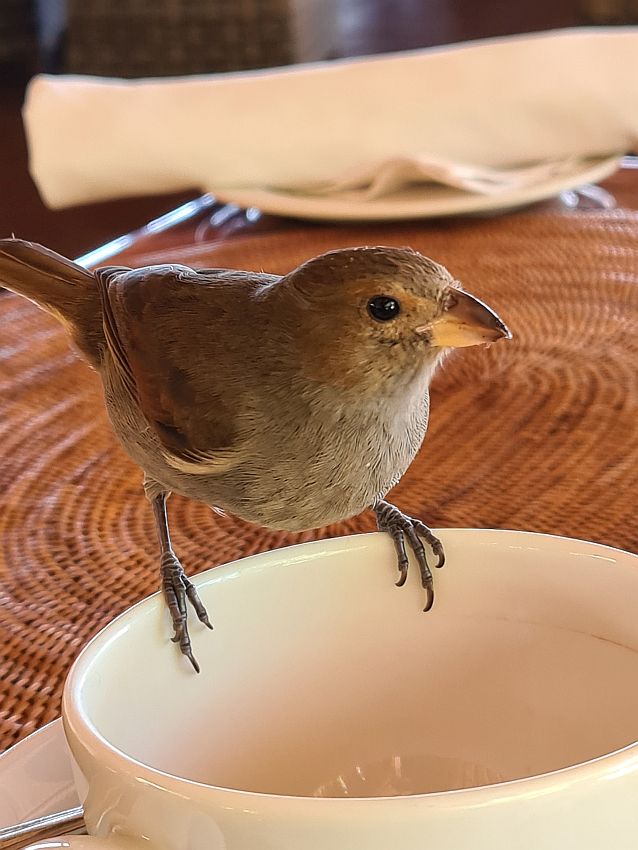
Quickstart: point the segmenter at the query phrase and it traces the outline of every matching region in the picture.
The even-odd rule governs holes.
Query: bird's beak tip
[[[481,301],[463,290],[454,290],[448,305],[440,317],[433,322],[429,329],[430,340],[433,345],[441,347],[464,347],[495,342],[504,339],[511,339],[512,335],[509,329],[496,313]]]
[[[505,323],[498,319],[499,324],[497,329],[500,335],[497,339],[511,340],[513,337],[512,333]]]

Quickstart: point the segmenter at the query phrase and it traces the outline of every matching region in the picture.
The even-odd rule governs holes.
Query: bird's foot
[[[179,644],[180,650],[190,661],[197,673],[201,670],[193,654],[188,628],[186,599],[190,601],[200,621],[209,628],[213,628],[205,608],[198,595],[194,586],[185,574],[180,562],[172,551],[167,551],[162,556],[160,564],[162,589],[172,620],[175,633],[171,641]]]
[[[429,611],[433,605],[434,599],[433,576],[427,561],[425,549],[421,537],[427,542],[438,559],[436,567],[441,568],[445,562],[445,557],[442,543],[425,524],[404,514],[396,507],[385,501],[379,501],[374,508],[379,530],[389,533],[395,545],[400,576],[396,584],[400,587],[406,582],[408,571],[408,558],[405,545],[406,538],[416,557],[420,572],[422,585],[426,592],[426,603],[423,611]]]

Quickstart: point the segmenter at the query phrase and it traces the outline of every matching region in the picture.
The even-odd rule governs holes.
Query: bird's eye
[[[388,321],[396,317],[400,312],[400,303],[395,299],[388,296],[378,295],[369,300],[367,306],[369,314],[375,319],[383,322]]]

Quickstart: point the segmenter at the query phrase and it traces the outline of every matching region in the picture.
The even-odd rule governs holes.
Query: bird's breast
[[[220,508],[243,519],[261,526],[292,531],[316,528],[354,516],[369,507],[398,482],[418,451],[427,427],[429,404],[427,385],[396,402],[381,399],[369,404],[348,404],[329,398],[320,399],[300,416],[298,405],[277,405],[278,416],[272,415],[273,407],[250,410],[245,432],[250,435],[243,446],[241,463],[218,474],[180,472],[166,463],[157,437],[148,426],[137,406],[123,400],[121,383],[106,371],[103,375],[107,406],[114,429],[129,454],[153,480],[166,489]]]
[[[290,530],[302,530],[323,526],[355,515],[366,509],[398,482],[418,451],[427,428],[428,412],[428,395],[425,389],[420,396],[403,405],[363,405],[328,409],[307,418],[301,428],[297,420],[292,427],[284,422],[273,423],[261,437],[250,459],[233,478],[244,483],[235,490],[243,492],[242,504],[235,507],[235,512],[262,525]]]

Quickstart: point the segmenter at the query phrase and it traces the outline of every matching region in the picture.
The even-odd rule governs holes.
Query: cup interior
[[[83,652],[68,681],[64,708],[75,735],[91,737],[154,769],[207,784],[250,791],[301,796],[358,797],[417,794],[486,785],[541,774],[594,759],[633,743],[638,737],[638,557],[605,547],[529,533],[450,529],[441,533],[448,559],[444,569],[435,573],[436,599],[432,612],[422,613],[424,598],[414,563],[404,588],[393,587],[397,575],[394,546],[384,534],[371,534],[316,542],[260,555],[201,574],[196,583],[216,629],[211,633],[190,616],[194,649],[203,671],[197,676],[170,641],[169,618],[158,595],[140,604],[110,625]]]

